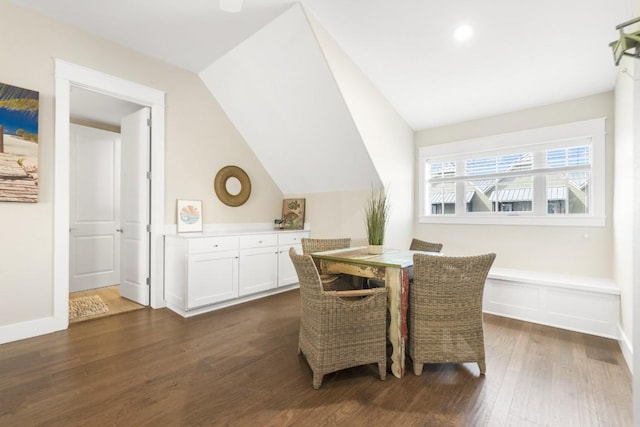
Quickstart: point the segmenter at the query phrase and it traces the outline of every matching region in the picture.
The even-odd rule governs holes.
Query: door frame
[[[55,58],[55,98],[54,201],[53,296],[53,315],[56,330],[68,328],[69,258],[70,147],[69,140],[70,108],[70,92],[72,85],[151,108],[151,164],[152,182],[150,194],[150,305],[154,308],[164,307],[163,255],[164,203],[164,134],[165,116],[165,92]]]

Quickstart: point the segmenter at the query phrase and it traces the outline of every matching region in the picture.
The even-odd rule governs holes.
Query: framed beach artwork
[[[0,202],[19,202],[34,203],[38,201],[38,129],[39,93],[35,91],[0,83]]]
[[[188,232],[202,232],[202,202],[198,200],[177,200],[177,233]]]
[[[283,228],[286,229],[295,229],[300,230],[304,228],[305,210],[305,198],[300,198],[298,199],[284,199],[282,212]]]

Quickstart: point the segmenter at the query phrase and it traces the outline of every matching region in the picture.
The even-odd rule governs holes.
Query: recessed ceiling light
[[[454,39],[458,41],[465,41],[471,38],[473,34],[473,29],[471,26],[467,25],[462,25],[458,27],[457,27],[454,32]]]

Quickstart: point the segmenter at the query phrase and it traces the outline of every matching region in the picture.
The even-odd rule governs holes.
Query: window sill
[[[521,215],[487,216],[477,215],[460,216],[442,215],[437,216],[423,216],[419,218],[419,223],[436,224],[460,224],[483,225],[520,225],[543,226],[561,226],[568,227],[575,226],[604,227],[606,224],[606,218],[593,216],[571,217],[566,216],[556,217]]]

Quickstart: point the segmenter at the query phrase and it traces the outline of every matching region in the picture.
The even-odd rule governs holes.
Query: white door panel
[[[137,112],[123,118],[121,124],[121,150],[122,154],[121,195],[121,227],[122,231],[121,248],[121,268],[120,295],[144,305],[149,305],[149,286],[147,282],[149,275],[149,234],[147,228],[149,221],[150,186],[147,174],[150,168],[150,151],[149,108],[143,108]]]
[[[116,230],[119,226],[120,204],[120,136],[116,133],[73,124],[70,127],[70,248],[70,292],[74,292],[117,284],[119,280],[120,244]]]
[[[116,261],[114,255],[116,238],[115,240],[112,230],[110,233],[102,235],[98,234],[90,236],[82,236],[74,239],[75,245],[75,253],[76,267],[75,272],[76,276],[84,276],[94,273],[105,273],[112,272]]]

